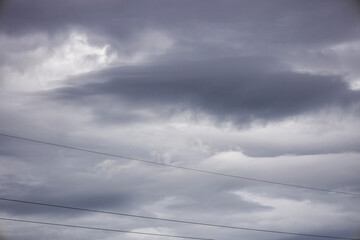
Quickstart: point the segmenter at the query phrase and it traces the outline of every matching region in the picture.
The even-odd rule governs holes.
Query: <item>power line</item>
[[[125,233],[136,234],[156,236],[165,237],[181,238],[185,239],[208,240],[214,240],[216,239],[208,238],[197,237],[187,236],[176,235],[162,234],[150,233],[131,231],[115,229],[102,228],[96,227],[83,226],[66,224],[55,223],[35,221],[29,220],[20,219],[6,218],[0,217],[0,220],[19,222],[32,223],[46,225],[68,227],[86,229],[103,231],[107,231]],[[360,240],[359,238],[351,238],[332,236],[320,235],[310,234],[294,233],[278,231],[264,230],[255,229],[249,228],[243,228],[243,230],[259,231],[261,232],[274,233],[291,235],[302,236],[333,239],[350,240]]]
[[[241,230],[272,233],[292,235],[301,236],[316,237],[323,238],[344,239],[348,239],[350,238],[345,238],[333,236],[318,235],[302,233],[289,232],[272,230],[253,228],[241,227],[225,225],[216,224],[200,222],[180,220],[176,219],[163,218],[138,215],[124,213],[99,210],[84,208],[75,207],[59,205],[29,201],[15,199],[5,198],[0,197],[0,200],[21,203],[36,205],[51,207],[67,209],[73,210],[90,212],[122,216],[139,218],[146,219],[163,221],[180,223],[187,224],[214,227]]]
[[[97,227],[83,226],[66,224],[54,223],[37,221],[27,220],[22,219],[4,218],[0,217],[0,220],[29,223],[39,224],[46,225],[57,226],[75,228],[85,229],[101,231],[116,232],[121,233],[125,233],[143,235],[153,236],[166,237],[179,238],[184,239],[205,240],[216,240],[214,239],[197,237],[187,236],[173,235],[165,234],[149,233],[143,232],[131,231],[115,229],[101,228]]]
[[[277,185],[303,189],[319,191],[338,194],[348,195],[353,196],[360,197],[360,193],[355,193],[339,191],[332,190],[328,189],[305,186],[292,184],[267,180],[242,176],[234,175],[223,173],[210,171],[201,169],[186,167],[163,163],[156,162],[127,156],[97,151],[65,145],[32,139],[23,137],[0,133],[0,136],[2,136],[16,139],[48,145],[63,148],[79,151],[100,155],[113,157],[118,158],[150,164],[157,165],[179,169],[203,173],[220,176],[233,178],[251,181]]]

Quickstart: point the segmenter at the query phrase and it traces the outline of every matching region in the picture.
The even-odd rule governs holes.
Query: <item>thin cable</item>
[[[59,208],[74,210],[90,212],[122,216],[139,218],[171,222],[181,223],[185,224],[198,225],[212,227],[224,228],[237,230],[241,230],[261,232],[280,234],[313,237],[323,238],[340,239],[352,239],[350,238],[346,238],[334,236],[319,235],[302,233],[292,232],[280,231],[264,229],[252,228],[223,225],[191,221],[187,221],[175,219],[163,218],[154,217],[138,215],[123,213],[106,211],[83,208],[59,205],[44,203],[29,201],[19,200],[15,199],[3,198],[0,197],[0,200],[21,203],[37,205],[44,206]]]
[[[121,230],[117,229],[113,229],[94,227],[84,226],[65,224],[55,223],[36,221],[20,219],[4,218],[0,217],[0,220],[10,221],[17,222],[31,223],[38,224],[56,226],[67,227],[93,230],[104,231],[112,232],[125,233],[134,234],[145,235],[154,236],[165,237],[180,238],[185,239],[206,240],[215,240],[215,239],[196,237],[186,236],[174,235],[164,234],[150,233],[133,231]]]
[[[149,233],[133,231],[121,230],[117,229],[113,229],[94,227],[84,226],[65,224],[56,223],[44,222],[28,220],[21,219],[5,218],[0,217],[0,220],[19,222],[31,223],[38,224],[56,226],[58,226],[76,228],[95,230],[102,231],[106,231],[123,233],[136,234],[147,235],[165,237],[179,238],[186,239],[207,240],[214,240],[216,239],[208,238],[197,237],[187,236],[173,235],[163,234]],[[273,231],[268,231],[266,230],[261,232],[274,233],[278,233],[292,235],[302,236],[306,236],[322,238],[336,239],[347,240],[360,240],[359,238],[350,238],[331,236],[320,235],[304,234],[297,234],[285,232]],[[253,229],[249,229],[247,230],[251,230]]]
[[[38,143],[44,144],[52,146],[80,151],[90,153],[107,156],[141,162],[144,163],[157,165],[196,172],[204,173],[214,175],[240,179],[245,180],[265,183],[269,184],[278,185],[296,188],[326,192],[347,195],[353,196],[360,197],[360,194],[358,193],[345,192],[313,187],[292,184],[273,181],[261,179],[245,177],[243,176],[233,175],[205,170],[187,167],[178,166],[170,164],[156,162],[137,158],[121,155],[113,154],[75,147],[54,143],[43,141],[22,137],[0,133],[0,136],[2,136]]]

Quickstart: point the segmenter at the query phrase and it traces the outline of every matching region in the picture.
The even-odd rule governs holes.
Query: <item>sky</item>
[[[0,198],[11,199],[153,217],[257,229],[349,238],[360,238],[360,67],[360,3],[348,0],[271,0],[223,0],[103,0],[66,0],[58,1],[36,0],[0,0]],[[150,233],[175,235],[222,240],[313,240],[326,238],[311,237],[211,227],[64,209],[0,200],[0,218],[17,219]],[[74,239],[81,240],[157,240],[170,238],[52,226],[0,220],[0,240],[17,240]],[[242,177],[349,193],[353,195],[299,188],[185,170],[162,165],[184,167]],[[102,155],[11,138],[4,134],[110,154]],[[111,154],[159,163],[152,164],[116,157]]]

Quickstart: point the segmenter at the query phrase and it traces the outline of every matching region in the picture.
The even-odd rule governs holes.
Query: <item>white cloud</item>
[[[31,91],[51,88],[59,84],[59,80],[62,80],[69,76],[84,73],[101,69],[106,67],[116,59],[116,55],[109,52],[109,45],[97,46],[89,43],[87,34],[73,30],[66,36],[58,36],[50,37],[44,34],[36,33],[17,38],[5,36],[0,37],[0,44],[3,57],[11,60],[0,68],[0,75],[3,80],[2,84],[4,85],[6,89]]]
[[[99,70],[115,65],[133,65],[146,63],[151,59],[162,55],[166,53],[174,46],[175,42],[170,36],[163,32],[155,30],[140,33],[133,43],[129,44],[122,44],[120,41],[116,48],[104,43],[96,45],[91,42],[91,34],[75,30],[60,35],[50,36],[40,33],[34,33],[18,38],[4,35],[0,36],[0,58],[7,60],[0,68],[0,74],[2,87],[9,90],[34,91],[48,89],[60,86],[64,83],[61,81],[71,76]]]
[[[299,52],[295,50],[288,56],[290,60],[288,62],[292,67],[294,71],[316,74],[325,74],[344,75],[345,80],[349,82],[349,87],[353,90],[360,90],[360,70],[357,63],[360,61],[360,41],[350,41],[322,47]]]
[[[251,219],[257,219],[257,225],[259,228],[274,229],[281,231],[287,231],[309,233],[316,231],[320,231],[325,228],[335,229],[345,223],[356,222],[360,220],[356,213],[351,214],[343,211],[340,207],[335,204],[305,200],[306,201],[281,198],[273,198],[264,196],[260,194],[256,194],[244,191],[236,191],[233,193],[245,200],[255,202],[265,206],[271,207],[269,210],[265,211],[249,213],[246,217],[251,223]]]

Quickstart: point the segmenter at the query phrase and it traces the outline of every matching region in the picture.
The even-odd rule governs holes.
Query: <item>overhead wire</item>
[[[360,197],[360,193],[354,193],[350,192],[338,191],[333,190],[308,186],[299,185],[288,183],[274,181],[243,176],[234,175],[223,173],[206,170],[195,168],[180,166],[164,163],[147,160],[128,156],[109,153],[82,148],[44,141],[18,136],[2,133],[0,131],[0,136],[2,136],[20,140],[38,143],[56,147],[74,150],[84,152],[100,155],[123,159],[145,163],[150,164],[173,168],[202,173],[220,176],[239,179],[256,182],[258,182],[288,187],[305,189],[310,190],[319,191],[338,194],[348,195],[353,196]]]
[[[341,237],[332,236],[318,235],[292,232],[282,231],[263,229],[243,227],[224,225],[208,223],[191,221],[182,220],[166,218],[153,217],[149,216],[138,215],[125,213],[115,212],[100,210],[84,208],[68,206],[38,202],[21,200],[17,199],[13,199],[0,197],[0,200],[5,201],[37,205],[51,207],[66,209],[73,210],[90,212],[121,216],[139,218],[146,219],[163,221],[179,223],[204,226],[213,227],[233,229],[240,230],[244,230],[261,232],[274,233],[292,235],[302,236],[317,237],[326,238],[345,239]]]
[[[68,224],[46,222],[29,220],[22,219],[6,218],[0,217],[0,220],[10,221],[17,222],[31,223],[45,225],[57,226],[75,228],[85,229],[101,231],[113,232],[122,233],[134,234],[143,235],[154,236],[163,237],[180,238],[184,239],[205,240],[214,240],[216,239],[198,237],[186,236],[176,235],[164,234],[152,233],[133,231],[123,230],[117,229],[113,229],[96,227],[84,226]]]
[[[252,231],[272,233],[312,237],[349,240],[358,240],[358,239],[321,235],[301,233],[253,228],[241,227],[208,223],[174,219],[153,217],[123,213],[91,209],[67,206],[45,203],[6,198],[0,197],[0,200],[7,201],[30,204],[52,207],[75,210],[123,216],[141,218],[146,219],[180,223],[198,225],[223,228]],[[109,156],[113,157],[159,165],[193,171],[224,176],[268,183],[315,190],[351,195],[356,196],[360,196],[360,194],[335,191],[326,189],[322,189],[304,186],[290,184],[270,181],[266,180],[226,174],[199,169],[184,167],[141,159],[125,156],[96,151],[59,144],[11,135],[0,133],[0,136],[10,137],[22,140],[34,142],[64,148],[85,152]],[[107,231],[138,234],[158,236],[205,240],[214,240],[207,238],[202,238],[183,236],[137,232],[113,229],[100,228],[81,226],[63,224],[42,222],[19,219],[0,218],[2,220],[32,223],[51,225],[57,226],[81,228],[86,229]]]
[[[95,227],[75,225],[70,224],[54,223],[49,222],[37,221],[21,219],[8,218],[0,217],[0,220],[18,222],[31,223],[45,225],[58,226],[76,228],[87,229],[92,230],[105,231],[122,233],[137,234],[155,236],[165,237],[180,238],[184,239],[207,240],[216,240],[212,238],[197,237],[189,236],[175,235],[155,233],[152,233],[133,231],[117,229],[114,229]],[[265,230],[260,232],[273,233],[286,234],[291,235],[302,236],[333,239],[350,240],[360,240],[359,238],[353,238],[343,237],[331,236],[311,234],[293,233],[277,231],[276,231]],[[249,229],[247,230],[251,230],[253,229]]]

